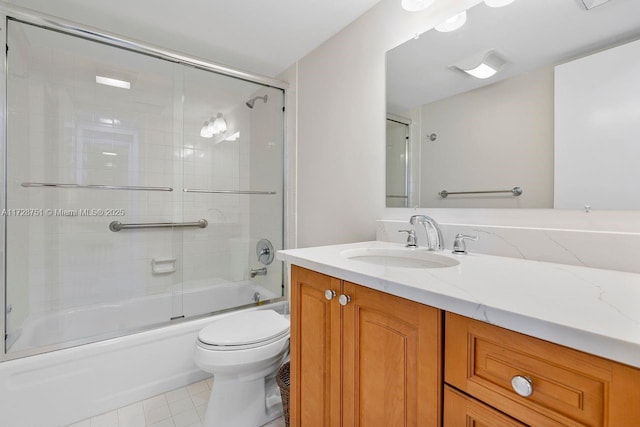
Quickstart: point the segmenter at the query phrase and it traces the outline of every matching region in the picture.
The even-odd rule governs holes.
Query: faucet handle
[[[400,230],[397,232],[404,232],[408,233],[407,238],[406,247],[411,248],[416,248],[417,246],[417,239],[416,234],[414,230]]]
[[[467,254],[465,239],[466,240],[478,241],[478,236],[465,235],[458,233],[455,237],[453,245],[453,249],[452,253],[460,255],[463,254]]]

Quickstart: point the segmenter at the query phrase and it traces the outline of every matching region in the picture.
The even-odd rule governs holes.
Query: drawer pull
[[[512,387],[515,392],[519,395],[523,397],[528,397],[532,395],[533,391],[533,383],[530,377],[526,376],[517,375],[511,378],[511,383]]]
[[[341,294],[339,297],[339,302],[342,306],[346,306],[351,300],[351,297],[347,295]]]
[[[326,299],[327,300],[331,301],[336,295],[336,291],[328,289],[327,289],[324,294]]]

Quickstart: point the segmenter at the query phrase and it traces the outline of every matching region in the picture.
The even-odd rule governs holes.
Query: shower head
[[[263,103],[267,103],[268,97],[269,96],[265,94],[264,96],[257,96],[251,99],[244,104],[249,108],[253,110],[255,102],[257,99],[261,99],[265,102]]]

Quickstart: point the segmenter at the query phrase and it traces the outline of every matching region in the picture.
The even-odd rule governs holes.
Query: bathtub
[[[270,308],[283,313],[288,310],[288,303],[266,289],[251,282],[218,284],[214,286],[187,288],[181,301],[185,318],[205,312],[218,311],[215,315],[188,320],[150,330],[0,363],[0,410],[2,425],[26,427],[64,426],[188,384],[206,378],[208,374],[199,370],[193,362],[193,348],[199,330],[215,319],[243,310],[256,310]],[[123,329],[132,330],[154,323],[167,322],[167,317],[176,301],[169,293],[134,299],[118,304],[89,306],[35,316],[24,323],[21,334],[12,348],[16,353],[35,346],[40,347],[63,341],[72,342],[88,336],[106,338]],[[100,331],[86,327],[100,324]],[[265,303],[259,306],[254,303],[258,298]],[[244,305],[240,310],[225,310]]]

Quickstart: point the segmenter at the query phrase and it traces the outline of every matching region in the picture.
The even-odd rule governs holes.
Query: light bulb
[[[221,113],[218,113],[218,114],[213,124],[214,131],[214,135],[215,134],[225,133],[227,129],[227,124]]]
[[[205,121],[202,128],[201,129],[200,136],[204,138],[212,138],[214,134],[209,131],[209,122],[207,121]]]

